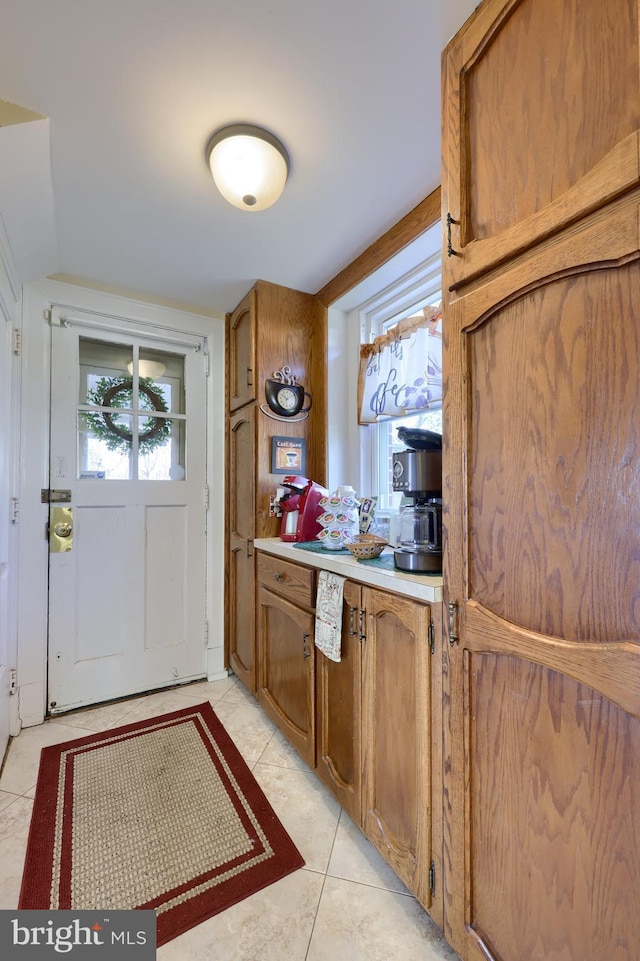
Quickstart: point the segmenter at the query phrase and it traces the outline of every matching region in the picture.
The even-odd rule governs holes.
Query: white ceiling
[[[219,312],[232,309],[258,277],[314,293],[432,191],[440,182],[440,56],[442,48],[476,6],[477,0],[317,0],[103,0],[0,0],[0,97],[48,116],[57,243],[56,271]],[[285,194],[274,207],[262,212],[237,211],[216,192],[205,159],[205,146],[214,130],[233,121],[262,124],[284,141],[293,163]]]

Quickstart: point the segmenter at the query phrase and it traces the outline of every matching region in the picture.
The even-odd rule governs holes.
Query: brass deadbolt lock
[[[50,524],[49,535],[50,553],[67,552],[72,550],[73,544],[73,508],[65,507],[53,507],[50,512]]]

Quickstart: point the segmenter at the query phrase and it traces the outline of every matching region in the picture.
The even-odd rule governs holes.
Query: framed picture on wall
[[[296,438],[277,436],[272,436],[272,456],[271,473],[278,474],[297,474],[304,475],[306,462],[306,443],[304,438]]]

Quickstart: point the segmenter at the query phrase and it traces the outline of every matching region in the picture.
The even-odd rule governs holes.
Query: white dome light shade
[[[258,211],[268,208],[278,199],[284,188],[289,173],[289,158],[285,148],[276,137],[261,128],[246,124],[235,124],[223,128],[213,135],[207,147],[208,160],[214,181],[223,197],[234,206],[244,210]]]
[[[166,370],[166,365],[162,362],[140,359],[138,366],[139,378],[157,378],[162,376]],[[132,375],[133,373],[133,361],[127,364],[127,371]]]

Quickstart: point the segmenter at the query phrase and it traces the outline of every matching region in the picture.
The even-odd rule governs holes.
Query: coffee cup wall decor
[[[275,371],[272,379],[265,380],[265,394],[266,404],[260,404],[261,410],[270,417],[279,420],[298,421],[306,418],[312,405],[312,397],[297,380],[290,367],[285,365],[281,370]],[[305,407],[305,398],[309,399]]]

